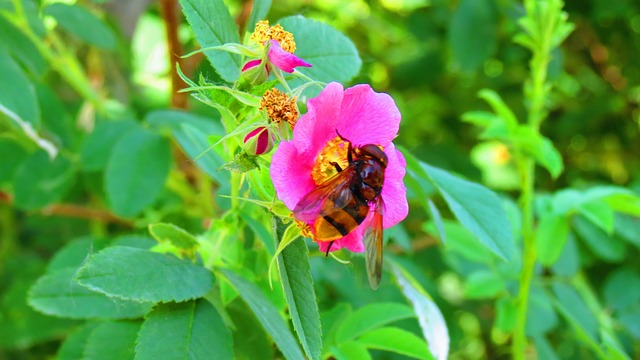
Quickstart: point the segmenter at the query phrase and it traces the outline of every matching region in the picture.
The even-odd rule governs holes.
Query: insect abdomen
[[[330,241],[338,239],[348,234],[360,224],[362,223],[368,214],[369,208],[366,204],[356,204],[353,206],[348,206],[340,210],[338,210],[319,218],[314,223],[315,236],[317,240],[326,241]]]

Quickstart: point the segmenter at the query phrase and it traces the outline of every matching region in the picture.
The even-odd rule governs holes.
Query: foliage
[[[495,358],[637,358],[640,353],[640,268],[635,260],[640,247],[640,119],[640,74],[634,61],[640,57],[640,6],[632,2],[543,0],[326,2],[188,0],[166,1],[133,11],[142,2],[13,0],[0,3],[0,337],[0,358],[118,359],[209,358],[365,359],[369,358],[468,359]],[[273,87],[296,97],[302,115],[308,102],[331,80],[349,86],[361,82],[393,96],[403,116],[397,142],[407,162],[408,219],[385,231],[385,270],[379,290],[369,290],[363,255],[341,250],[328,257],[300,232],[274,190],[269,173],[271,154],[249,155],[243,149],[244,135],[263,125],[280,141],[292,137],[289,128],[269,123],[259,101]],[[251,78],[241,68],[250,59],[270,60],[250,38],[256,23],[264,18],[292,33],[298,46],[294,54],[312,65],[287,73],[274,68]]]

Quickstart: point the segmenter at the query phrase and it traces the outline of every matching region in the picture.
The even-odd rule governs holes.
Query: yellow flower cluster
[[[274,26],[269,26],[269,20],[262,20],[257,23],[254,31],[250,38],[252,40],[260,44],[263,44],[270,40],[274,40],[278,41],[283,50],[293,54],[297,48],[294,39],[293,34],[284,30],[282,26],[278,24]]]
[[[292,98],[277,89],[273,88],[265,92],[265,93],[260,101],[259,109],[266,111],[269,119],[276,124],[280,124],[282,122],[287,122],[292,130],[299,116],[299,112],[296,103],[297,99],[296,97]]]

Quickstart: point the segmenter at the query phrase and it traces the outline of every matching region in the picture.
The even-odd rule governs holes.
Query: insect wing
[[[315,221],[318,217],[322,217],[341,209],[347,206],[353,197],[352,191],[350,188],[351,180],[354,175],[355,168],[348,167],[330,179],[324,182],[318,187],[310,192],[301,199],[293,210],[296,218],[301,221],[309,223]]]
[[[372,289],[377,289],[380,283],[382,274],[383,254],[383,216],[382,212],[383,204],[381,199],[379,196],[375,204],[375,206],[373,217],[364,234],[365,256],[366,265],[369,283]]]

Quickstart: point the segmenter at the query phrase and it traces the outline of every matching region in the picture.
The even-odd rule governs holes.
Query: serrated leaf
[[[309,251],[304,241],[294,241],[278,255],[278,267],[282,284],[290,315],[296,332],[308,359],[320,359],[322,347],[322,332],[318,308],[309,261]],[[274,217],[274,230],[277,237],[283,237],[286,230],[279,218]]]
[[[203,296],[211,289],[213,277],[210,271],[201,266],[186,260],[181,260],[170,254],[161,254],[138,248],[118,246],[114,246],[106,249],[90,257],[86,263],[78,272],[75,279],[81,285],[98,292],[128,300],[158,302],[183,301]]]
[[[336,338],[339,342],[351,340],[356,338],[365,332],[370,331],[399,320],[410,318],[416,316],[412,308],[406,305],[397,303],[377,303],[367,305],[355,311],[348,317],[342,321],[336,332]]]
[[[312,64],[312,68],[302,68],[298,70],[316,81],[328,82],[332,81],[347,82],[357,75],[362,64],[356,48],[350,39],[329,25],[319,21],[308,19],[300,15],[280,19],[279,22],[285,29],[293,34],[296,42],[296,47],[295,55]]]
[[[561,254],[569,235],[569,223],[566,215],[554,213],[544,213],[541,217],[535,236],[535,245],[539,260],[544,266],[549,266],[556,262]]]
[[[442,314],[434,301],[412,276],[395,261],[388,261],[392,266],[392,271],[403,294],[412,304],[414,311],[417,316],[424,338],[427,342],[430,356],[438,360],[445,360],[448,358],[450,341],[447,327]]]
[[[424,341],[414,334],[408,331],[394,327],[385,327],[376,329],[364,334],[358,339],[358,343],[362,344],[368,348],[388,351],[418,359],[433,359],[434,357],[430,354]]]
[[[31,289],[28,300],[30,305],[35,309],[47,315],[76,319],[91,319],[95,318],[116,319],[134,318],[141,317],[149,311],[153,304],[130,301],[109,297],[101,293],[91,291],[73,281],[77,268],[67,268],[41,276]]]
[[[61,200],[70,188],[74,179],[75,170],[72,165],[71,161],[64,156],[60,155],[53,159],[44,151],[39,150],[28,157],[17,169],[13,178],[13,184],[15,196],[14,203],[16,207],[26,210],[35,210]]]
[[[232,161],[227,163],[222,166],[222,168],[227,170],[242,174],[252,170],[258,168],[258,164],[256,160],[257,157],[248,154],[244,152],[240,152],[242,153],[237,154]]]
[[[85,237],[73,240],[68,242],[64,247],[57,251],[47,266],[47,272],[52,273],[59,270],[70,268],[78,268],[88,257],[91,253],[98,251],[105,247],[107,244],[107,240],[99,239],[95,239],[91,237]]]
[[[221,271],[231,283],[251,309],[267,332],[272,338],[286,359],[300,359],[305,358],[303,354],[286,324],[276,309],[255,285],[231,271],[224,269]]]
[[[490,190],[478,184],[470,182],[454,176],[441,169],[422,163],[421,165],[432,183],[442,195],[452,211],[462,225],[472,232],[481,244],[506,261],[510,261],[514,257],[515,247],[512,232],[506,213],[498,196]]]
[[[111,153],[105,173],[105,186],[109,202],[114,212],[121,216],[131,217],[137,214],[153,202],[163,189],[165,181],[168,175],[171,163],[171,152],[168,140],[159,135],[141,128],[136,128],[120,139]]]
[[[87,342],[84,354],[83,360],[111,360],[115,359],[122,360],[134,360],[134,355],[135,343],[141,323],[140,321],[113,321],[99,324],[90,335]]]
[[[68,32],[88,43],[104,49],[111,50],[115,49],[116,45],[116,37],[113,31],[99,18],[81,6],[58,3],[54,3],[44,8],[44,14],[54,17],[58,23],[58,25]]]
[[[152,312],[147,315],[138,335],[135,359],[205,359],[215,357],[215,359],[233,359],[232,342],[231,333],[214,307],[207,301],[202,299],[179,303],[173,303],[159,304]]]
[[[198,43],[204,48],[222,45],[228,43],[240,43],[238,31],[227,7],[222,0],[179,0],[184,13],[195,34]],[[204,53],[218,73],[223,79],[229,82],[235,82],[240,76],[241,61],[239,56],[225,51],[207,50]]]

